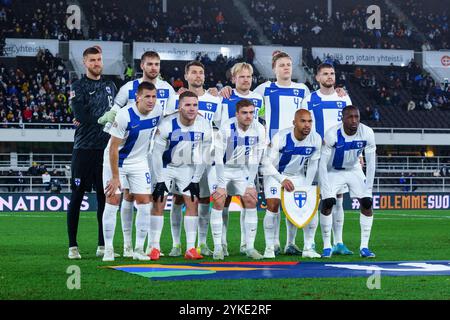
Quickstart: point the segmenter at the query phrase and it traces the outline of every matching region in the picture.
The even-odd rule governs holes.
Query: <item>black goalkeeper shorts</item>
[[[95,190],[103,190],[102,172],[103,168],[103,157],[104,151],[95,149],[74,149],[72,154],[71,171],[71,190],[83,190],[91,193],[93,186]]]

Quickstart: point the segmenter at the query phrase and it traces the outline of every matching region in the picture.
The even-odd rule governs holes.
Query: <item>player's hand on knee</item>
[[[293,192],[295,189],[295,187],[292,181],[288,179],[284,179],[286,180],[283,180],[281,184],[284,189],[289,192]]]
[[[218,201],[219,200],[223,197],[225,197],[226,199],[227,193],[225,189],[226,188],[217,188],[215,192],[212,194],[213,198],[214,201]]]
[[[163,202],[165,194],[169,192],[165,183],[166,182],[158,182],[155,186],[153,193],[153,198],[154,202],[158,202],[158,198],[161,198],[160,202]]]
[[[199,197],[199,183],[194,183],[192,182],[182,191],[185,192],[189,190],[191,194],[191,200],[194,201],[194,197],[195,195],[198,199]]]
[[[105,193],[107,197],[111,197],[115,195],[117,189],[121,189],[120,181],[119,178],[112,178],[110,181],[109,180],[105,189]]]

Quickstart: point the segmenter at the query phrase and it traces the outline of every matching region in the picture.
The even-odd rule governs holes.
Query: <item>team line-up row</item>
[[[200,259],[206,255],[220,260],[229,255],[227,242],[228,210],[231,195],[240,196],[243,208],[241,212],[241,252],[253,259],[274,258],[281,251],[279,237],[281,191],[290,192],[318,183],[321,191],[322,203],[320,222],[324,245],[322,256],[316,252],[314,239],[320,216],[312,212],[308,224],[304,226],[304,243],[303,252],[294,244],[298,227],[286,218],[287,240],[284,254],[300,254],[306,258],[328,258],[335,254],[353,254],[342,241],[344,215],[342,205],[342,194],[348,192],[361,203],[361,235],[360,256],[375,257],[368,247],[372,223],[372,189],[375,171],[375,142],[373,130],[361,123],[358,108],[354,106],[345,91],[335,89],[335,74],[333,65],[323,64],[318,67],[316,79],[321,88],[311,94],[305,84],[292,82],[292,59],[283,52],[274,52],[272,64],[277,81],[264,83],[254,91],[250,91],[253,70],[250,64],[238,63],[231,70],[234,89],[227,87],[219,93],[204,90],[205,68],[199,61],[186,64],[185,76],[188,86],[177,95],[169,84],[159,79],[160,58],[156,52],[145,52],[141,60],[143,77],[125,84],[115,96],[115,89],[106,83],[105,90],[111,109],[97,119],[111,135],[103,157],[103,179],[106,202],[102,216],[102,228],[105,248],[101,255],[104,261],[113,261],[115,256],[113,245],[117,212],[120,208],[124,241],[124,256],[139,260],[158,260],[161,255],[160,240],[164,222],[163,213],[168,193],[175,195],[171,211],[171,227],[173,246],[169,256],[181,256],[181,206],[185,204],[186,259]],[[265,251],[262,256],[255,248],[255,239],[258,225],[256,177],[259,172],[262,176],[267,208],[264,219]],[[86,103],[83,92],[83,79],[73,85],[70,103],[81,128],[87,115],[81,113]],[[94,68],[97,60],[101,66],[101,53],[94,52],[85,56],[86,74],[99,72]],[[137,206],[135,246],[133,250],[132,241],[133,202]],[[86,178],[78,177],[73,172],[73,188],[80,188]],[[211,252],[206,243],[210,226],[215,249]],[[68,258],[80,258],[77,246],[70,246]],[[361,166],[363,150],[366,162],[366,175]],[[296,199],[298,209],[304,207],[303,199]],[[148,235],[147,251],[143,247]],[[334,245],[330,245],[332,229]],[[210,210],[211,195],[214,204]],[[219,129],[213,131],[213,124]]]

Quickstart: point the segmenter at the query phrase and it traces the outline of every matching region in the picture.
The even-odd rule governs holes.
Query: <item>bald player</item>
[[[305,186],[311,186],[318,168],[322,142],[321,136],[312,129],[312,116],[308,110],[300,109],[295,112],[295,116],[292,122],[294,126],[281,130],[273,136],[268,149],[268,154],[263,165],[264,183],[264,190],[267,203],[267,208],[264,220],[264,226],[266,245],[264,256],[266,258],[275,258],[276,227],[277,215],[279,215],[281,192],[282,187],[288,192],[294,192],[294,185]],[[318,219],[315,213],[310,223],[304,229],[304,248],[301,256],[308,258],[320,258],[321,256],[314,250],[314,238],[318,223]],[[307,162],[307,170],[303,169]]]

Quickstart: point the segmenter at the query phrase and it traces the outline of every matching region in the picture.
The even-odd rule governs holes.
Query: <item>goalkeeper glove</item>
[[[153,198],[154,202],[157,202],[158,198],[161,198],[161,202],[163,202],[164,198],[165,192],[169,193],[169,192],[166,186],[165,182],[158,182],[155,186],[153,193]]]
[[[107,123],[112,123],[114,122],[117,111],[113,110],[111,110],[107,112],[102,116],[98,119],[98,123],[102,125],[104,125]]]
[[[196,197],[199,198],[199,183],[195,183],[191,182],[183,191],[184,192],[189,190],[191,194],[191,200],[194,201],[194,196],[198,196]]]

